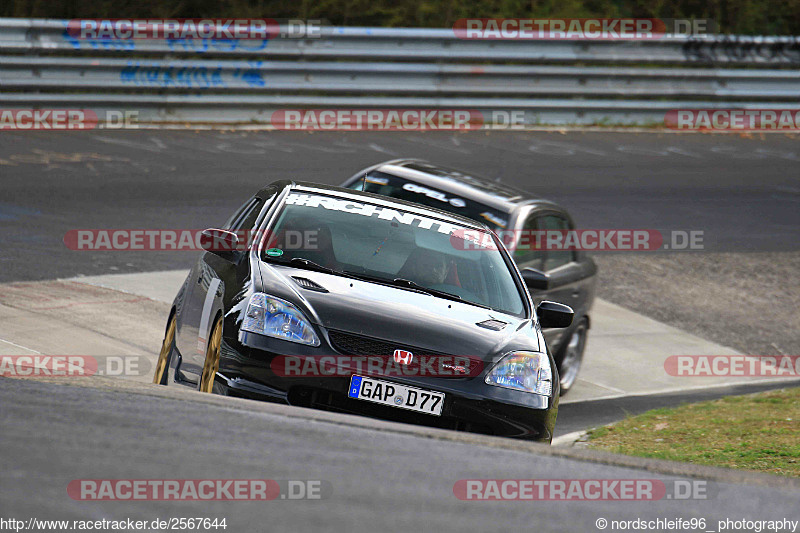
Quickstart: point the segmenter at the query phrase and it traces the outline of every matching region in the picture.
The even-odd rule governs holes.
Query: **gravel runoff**
[[[747,355],[800,355],[800,251],[761,253],[658,253],[594,254],[593,258],[599,266],[598,297],[602,298],[701,337],[735,349]]]

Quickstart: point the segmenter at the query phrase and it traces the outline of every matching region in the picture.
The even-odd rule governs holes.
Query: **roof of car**
[[[383,162],[371,169],[422,183],[495,208],[503,211],[510,212],[520,205],[534,203],[553,203],[516,187],[470,174],[457,170],[433,164],[424,160],[416,159],[400,159]]]
[[[483,229],[489,229],[486,225],[472,219],[446,211],[399,199],[373,193],[360,191],[337,186],[308,182],[283,180],[274,183],[267,187],[277,186],[282,188],[289,187],[293,190],[312,192],[320,192],[338,196],[369,198],[372,203],[378,203],[384,206],[395,206],[402,207],[405,211],[423,214],[433,214],[438,218],[464,226]]]

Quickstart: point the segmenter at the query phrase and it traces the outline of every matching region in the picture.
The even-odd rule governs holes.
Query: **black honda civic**
[[[260,399],[421,425],[548,442],[553,438],[560,389],[557,370],[542,334],[542,328],[568,327],[574,318],[571,307],[545,300],[535,310],[523,279],[505,247],[484,224],[444,211],[375,194],[312,183],[281,181],[268,185],[243,204],[224,226],[203,231],[203,251],[173,302],[153,382],[184,385],[205,392]]]
[[[362,170],[346,181],[342,186],[411,201],[471,218],[485,224],[500,236],[517,264],[535,302],[551,300],[569,305],[576,313],[570,328],[546,328],[543,333],[558,368],[561,395],[567,393],[576,384],[586,347],[597,280],[597,266],[585,252],[568,248],[537,246],[525,240],[537,234],[551,233],[558,237],[576,229],[573,219],[564,207],[506,184],[478,177],[471,173],[448,168],[418,159],[400,159],[383,162]]]

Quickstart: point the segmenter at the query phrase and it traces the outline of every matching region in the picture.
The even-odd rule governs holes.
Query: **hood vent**
[[[494,319],[490,319],[480,322],[476,323],[477,326],[492,330],[497,331],[503,330],[508,323],[498,320]]]
[[[309,290],[326,293],[330,292],[322,286],[315,282],[309,279],[301,277],[296,277],[292,276],[292,279],[299,285],[303,288]]]

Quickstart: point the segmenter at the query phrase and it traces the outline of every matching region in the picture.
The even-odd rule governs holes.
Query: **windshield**
[[[416,290],[423,289],[509,314],[523,316],[525,309],[523,297],[500,251],[494,246],[485,247],[469,244],[485,239],[495,239],[487,232],[391,208],[316,194],[291,192],[262,250],[262,259],[269,262],[285,263],[302,268],[319,267],[373,281],[383,282]]]
[[[472,200],[458,197],[451,193],[446,192],[402,178],[381,172],[373,171],[363,180],[358,180],[349,185],[349,188],[369,192],[413,202],[450,212],[484,223],[496,231],[505,229],[508,222],[508,214]]]

